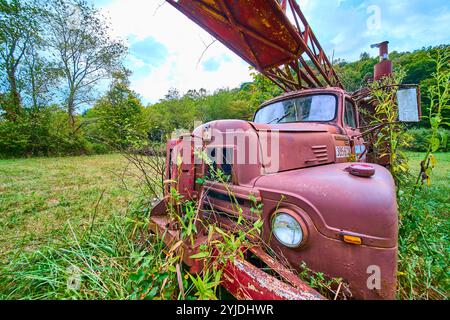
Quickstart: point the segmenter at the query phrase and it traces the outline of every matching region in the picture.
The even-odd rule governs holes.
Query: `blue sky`
[[[199,61],[206,46],[210,44],[214,39],[169,5],[162,0],[93,0],[94,4],[100,8],[110,18],[113,35],[126,41],[129,47],[126,65],[133,71],[132,88],[138,92],[146,103],[157,102],[171,88],[177,88],[183,92],[192,89],[204,88],[212,92],[219,88],[239,86],[243,82],[251,80],[247,64],[218,42],[212,44]],[[363,51],[375,56],[378,52],[369,45],[389,39],[391,50],[406,51],[450,42],[450,1],[445,0],[297,0],[321,44],[329,55],[349,61],[356,60]]]

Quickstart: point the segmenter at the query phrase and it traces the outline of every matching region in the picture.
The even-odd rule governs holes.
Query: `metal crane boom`
[[[295,0],[166,0],[172,5],[204,29],[230,49],[271,80],[286,92],[310,88],[333,87],[344,88],[332,65],[313,32],[299,6]],[[291,21],[288,14],[293,17]]]

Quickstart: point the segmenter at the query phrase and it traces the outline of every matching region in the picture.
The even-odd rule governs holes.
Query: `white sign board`
[[[407,88],[405,89],[400,89],[397,94],[397,99],[399,111],[399,122],[419,122],[420,120],[419,116],[419,112],[417,92],[417,88]]]

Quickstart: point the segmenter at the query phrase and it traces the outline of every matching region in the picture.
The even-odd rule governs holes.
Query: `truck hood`
[[[280,201],[280,193],[284,196],[285,202],[293,204],[306,212],[311,217],[317,230],[324,235],[331,238],[337,238],[346,233],[361,235],[365,240],[365,245],[380,247],[395,247],[397,243],[397,227],[398,223],[396,198],[394,182],[388,170],[378,165],[373,165],[376,169],[375,175],[369,178],[355,177],[344,170],[352,163],[343,163],[298,170],[263,176],[257,180],[255,186],[261,193],[262,197],[276,201]]]

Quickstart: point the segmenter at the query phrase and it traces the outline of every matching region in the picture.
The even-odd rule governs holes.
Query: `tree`
[[[142,115],[143,107],[139,98],[129,87],[128,75],[130,74],[128,70],[113,73],[114,78],[108,92],[102,98],[98,100],[93,109],[89,111],[86,116],[94,120],[89,133],[95,140],[100,140],[115,148],[123,149],[132,146],[136,142],[141,141],[145,136],[145,132],[142,125]]]
[[[251,74],[253,78],[253,84],[249,86],[251,94],[251,101],[253,108],[257,108],[260,105],[266,101],[275,97],[283,93],[281,89],[265,76],[253,69],[252,70]]]
[[[178,89],[174,88],[170,88],[164,98],[166,100],[173,100],[180,99],[181,95]]]
[[[163,99],[159,102],[146,108],[145,111],[145,120],[147,123],[149,134],[152,140],[159,141],[169,138],[174,130],[179,129],[192,130],[196,120],[201,120],[197,118],[197,110],[196,105],[197,101],[188,96],[180,97],[179,94],[171,94],[178,91],[175,90],[165,96],[171,99]]]
[[[74,118],[77,108],[81,105],[93,101],[95,88],[101,80],[110,78],[112,73],[121,66],[122,58],[126,52],[126,47],[119,41],[112,39],[109,34],[109,26],[99,11],[82,0],[51,0],[47,5],[49,13],[47,17],[48,30],[47,39],[52,53],[66,80],[65,102],[70,124],[74,127]]]
[[[361,52],[360,59],[361,60],[367,60],[371,58],[369,53],[365,52],[363,52],[362,54]]]
[[[37,40],[39,28],[38,19],[40,11],[34,4],[20,0],[0,0],[0,42],[1,46],[0,53],[0,67],[5,71],[7,88],[7,97],[3,103],[3,108],[5,113],[5,118],[16,122],[17,117],[21,112],[21,92],[18,76],[20,68],[28,49]]]
[[[28,49],[25,55],[21,75],[24,80],[23,89],[23,100],[26,105],[36,112],[38,112],[44,107],[50,105],[54,98],[53,92],[58,86],[58,81],[62,76],[61,72],[52,61],[48,61],[41,53],[43,45],[41,42],[34,42]]]
[[[252,117],[253,109],[248,95],[236,89],[232,90],[226,89],[221,89],[216,91],[213,95],[210,95],[196,102],[197,118],[203,122],[207,122],[220,119],[237,119],[248,120]]]

